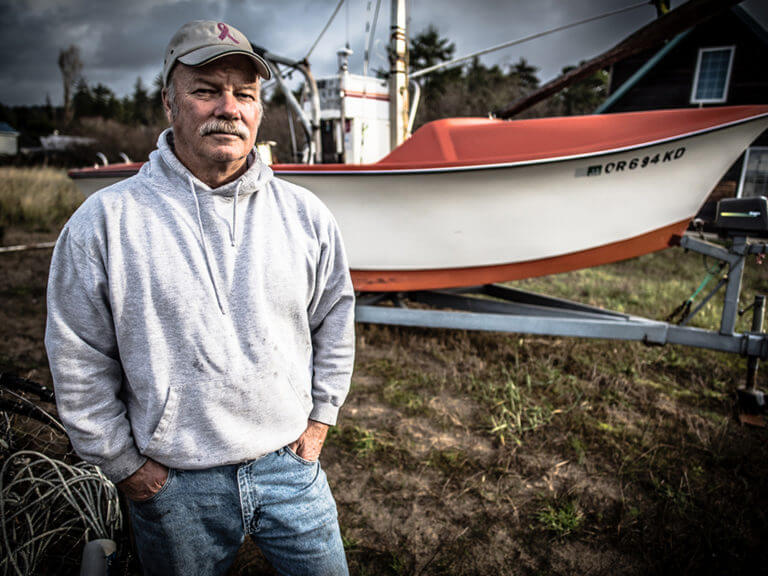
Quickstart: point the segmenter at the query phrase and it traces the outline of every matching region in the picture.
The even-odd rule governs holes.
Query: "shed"
[[[669,40],[666,44],[621,60],[612,66],[609,97],[595,112],[602,113],[637,111],[642,110],[768,103],[768,31],[745,10],[739,6],[733,6]],[[712,200],[734,195],[743,189],[749,194],[768,194],[768,130],[757,139],[746,153],[747,163],[741,159],[733,165],[711,196]]]
[[[12,128],[10,125],[4,122],[0,122],[0,155],[8,155],[10,156],[18,154],[18,138],[20,133]]]

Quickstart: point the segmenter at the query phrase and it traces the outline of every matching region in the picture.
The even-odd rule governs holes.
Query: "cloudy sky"
[[[297,59],[305,57],[339,0],[99,0],[0,0],[0,102],[7,105],[43,104],[47,94],[55,105],[62,103],[61,79],[57,64],[59,51],[74,43],[80,47],[84,66],[83,73],[89,84],[104,83],[121,96],[131,92],[138,76],[149,86],[160,69],[165,45],[180,24],[193,19],[216,19],[235,25],[255,43],[274,53]],[[431,24],[455,44],[457,56],[617,9],[638,4],[638,0],[409,0],[410,33],[417,33]],[[621,14],[482,57],[485,64],[511,64],[523,57],[539,68],[539,76],[544,82],[557,75],[561,68],[600,53],[656,17],[654,7],[646,5]],[[355,54],[351,58],[352,72],[362,73],[366,21],[371,17],[377,0],[347,0],[309,60],[317,77],[335,72],[337,51],[348,41]],[[384,67],[390,15],[389,1],[382,0],[370,67]],[[741,5],[764,25],[768,27],[768,1],[746,0]],[[673,0],[673,8],[682,2]]]

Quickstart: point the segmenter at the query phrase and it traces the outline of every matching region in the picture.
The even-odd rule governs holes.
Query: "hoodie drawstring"
[[[242,184],[242,180],[239,180],[236,187],[234,195],[233,204],[233,212],[231,232],[231,244],[233,247],[236,245],[237,225],[237,209],[238,199],[240,188]]]
[[[226,312],[222,302],[217,284],[211,267],[209,254],[202,224],[200,207],[192,178],[188,175],[188,181],[193,198],[195,203],[197,220],[199,228],[200,236],[207,268],[214,291],[218,305],[222,314],[226,315]],[[234,236],[232,240],[234,246]],[[237,194],[236,193],[235,200],[236,201]]]

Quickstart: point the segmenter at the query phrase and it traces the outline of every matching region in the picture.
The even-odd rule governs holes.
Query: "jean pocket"
[[[145,504],[149,504],[155,502],[166,492],[176,476],[174,468],[169,468],[167,477],[165,481],[159,490],[147,499],[139,500],[132,500],[133,504],[140,506]]]
[[[318,464],[319,460],[311,461],[303,458],[293,451],[290,447],[286,446],[285,451],[294,459],[300,463],[308,467],[312,467]]]

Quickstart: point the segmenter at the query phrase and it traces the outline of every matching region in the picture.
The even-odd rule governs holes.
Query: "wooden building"
[[[617,62],[612,66],[609,98],[595,111],[599,113],[624,112],[657,109],[755,104],[768,104],[768,32],[739,5],[727,9],[672,39],[664,45]],[[744,156],[731,168],[713,193],[711,200],[734,195],[743,187],[746,194],[768,194],[768,130],[758,138],[747,152],[747,169],[744,171]]]

